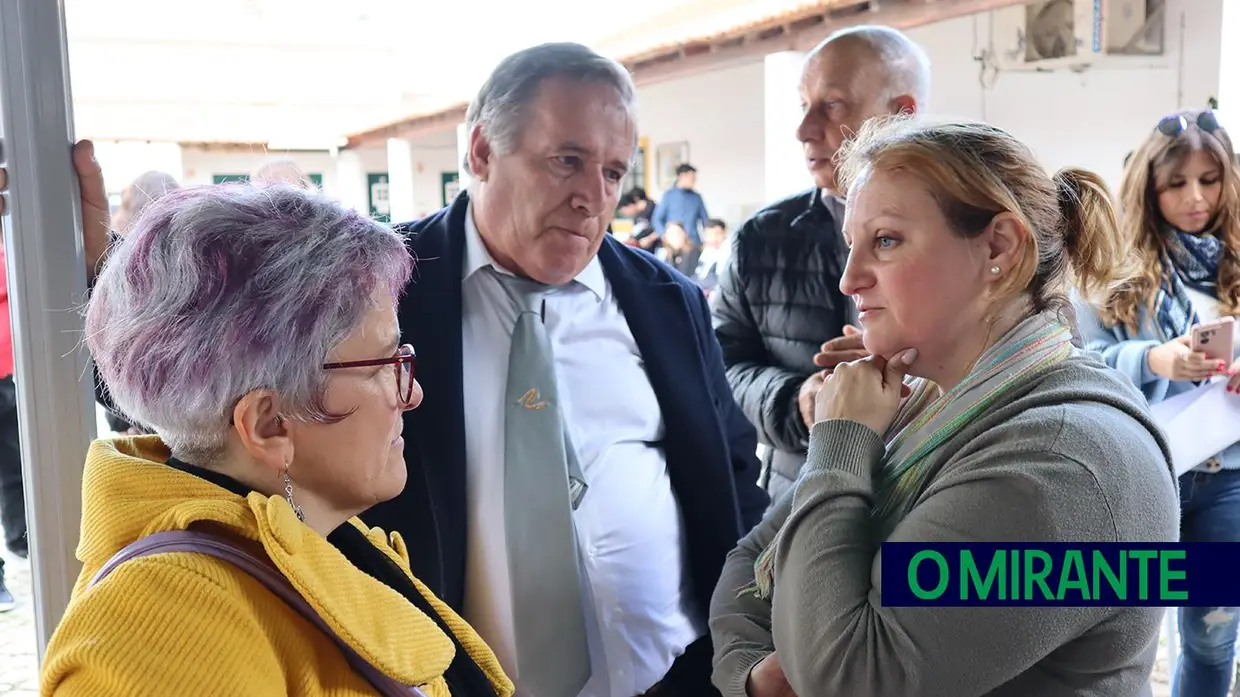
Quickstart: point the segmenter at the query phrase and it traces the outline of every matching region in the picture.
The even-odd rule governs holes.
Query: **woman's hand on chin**
[[[908,393],[903,381],[908,368],[917,357],[917,349],[908,349],[898,353],[890,360],[875,356],[839,365],[826,379],[817,396],[815,407],[816,421],[836,419],[852,420],[866,426],[882,437],[893,422],[902,400]]]

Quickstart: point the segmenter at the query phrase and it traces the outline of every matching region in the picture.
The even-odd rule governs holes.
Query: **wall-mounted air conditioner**
[[[994,11],[991,20],[991,41],[995,58],[1001,70],[1052,70],[1066,68],[1080,68],[1104,62],[1129,61],[1136,57],[1159,57],[1165,54],[1165,0],[1035,0],[1025,4]]]

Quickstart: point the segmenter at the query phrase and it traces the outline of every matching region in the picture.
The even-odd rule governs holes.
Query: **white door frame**
[[[86,296],[84,253],[81,242],[79,189],[70,158],[73,137],[63,0],[0,0],[0,159],[8,168],[7,210],[3,222],[16,368],[18,405],[26,507],[33,574],[35,617],[40,662],[49,638],[62,617],[81,567],[75,557],[80,525],[82,472],[86,450],[97,433],[92,372],[84,347],[81,308]]]

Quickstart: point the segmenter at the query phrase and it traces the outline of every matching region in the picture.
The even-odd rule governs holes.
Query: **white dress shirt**
[[[583,565],[583,586],[593,676],[580,694],[584,697],[635,697],[658,683],[687,646],[706,633],[703,608],[696,607],[688,571],[681,508],[672,491],[663,451],[656,444],[664,436],[664,422],[635,340],[606,280],[597,257],[571,283],[547,295],[545,315],[566,423],[589,489],[573,516]],[[516,660],[504,512],[504,397],[511,340],[518,307],[488,268],[507,274],[490,256],[474,224],[472,205],[466,214],[463,270],[463,361],[468,520],[465,617],[489,645],[517,686],[517,697],[531,697],[521,689]]]

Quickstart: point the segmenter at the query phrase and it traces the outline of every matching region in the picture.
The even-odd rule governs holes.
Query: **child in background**
[[[703,245],[694,277],[708,295],[718,285],[718,273],[730,255],[731,247],[729,243],[727,227],[723,220],[715,218],[709,220],[703,232]]]
[[[687,276],[696,279],[696,272],[701,251],[693,245],[687,232],[681,223],[672,221],[667,223],[661,239],[662,246],[660,258]]]

